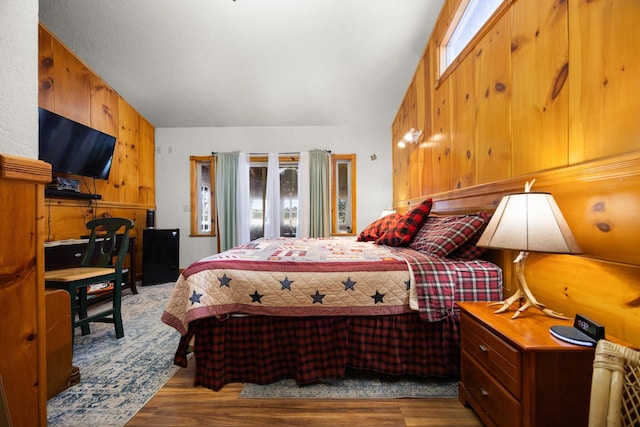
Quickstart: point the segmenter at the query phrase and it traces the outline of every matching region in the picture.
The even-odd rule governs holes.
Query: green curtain
[[[330,155],[327,151],[315,149],[309,152],[309,169],[310,191],[310,210],[309,214],[310,220],[310,232],[309,237],[328,237],[330,234],[330,189],[331,185],[330,178]]]
[[[218,237],[220,245],[220,250],[224,251],[237,245],[238,238],[237,231],[238,226],[237,221],[237,182],[239,152],[217,153],[216,180],[216,202],[218,219],[219,233]]]

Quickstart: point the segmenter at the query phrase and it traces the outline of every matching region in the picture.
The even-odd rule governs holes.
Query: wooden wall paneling
[[[640,159],[637,152],[568,167],[548,173],[535,173],[536,181],[533,191],[547,191],[553,194],[585,256],[603,260],[628,264],[640,265],[640,252],[636,249],[640,238],[640,217],[636,214],[640,209]]]
[[[118,136],[118,94],[110,87],[98,76],[90,72],[90,80],[91,92],[90,97],[91,123],[91,127],[113,136]],[[95,193],[102,195],[102,200],[118,200],[118,192],[116,187],[110,184],[109,180],[95,180],[91,182],[95,187]],[[110,170],[110,176],[115,171]]]
[[[409,154],[409,172],[408,176],[410,197],[417,197],[422,194],[421,177],[422,167],[421,163],[422,159],[420,145],[425,138],[424,125],[425,100],[423,95],[425,90],[424,74],[422,62],[419,62],[417,69],[415,73],[413,83],[412,98],[410,104],[411,105],[409,129],[413,128],[417,131],[423,131],[423,133],[419,138],[417,143],[410,144],[403,150],[408,150]]]
[[[562,255],[532,254],[528,260],[525,269],[527,283],[538,300],[550,308],[572,318],[578,313],[582,314],[604,325],[608,334],[618,337],[640,348],[640,281],[640,266],[611,263],[580,256]]]
[[[499,181],[461,189],[425,195],[420,198],[411,200],[412,204],[418,203],[426,198],[431,197],[434,201],[433,212],[443,214],[459,213],[485,209],[493,210],[505,194],[523,191],[525,182],[536,179],[532,191],[548,192],[553,195],[585,256],[606,261],[640,266],[640,251],[637,251],[637,245],[640,240],[640,218],[637,214],[640,209],[640,158],[638,151],[627,154],[511,178]]]
[[[91,127],[113,136],[117,137],[118,133],[119,111],[119,107],[118,94],[110,87],[98,76],[90,72],[90,79],[91,93],[90,93]]]
[[[403,103],[403,119],[401,131],[401,139],[411,128],[418,129],[417,110],[417,78],[414,74],[414,77],[410,84]],[[400,149],[406,152],[406,167],[404,177],[407,183],[409,197],[414,197],[419,190],[419,184],[412,180],[417,179],[417,172],[414,170],[417,165],[417,144],[406,144],[406,148]]]
[[[155,206],[155,138],[155,132],[153,127],[147,120],[140,116],[139,119],[139,138],[138,142],[139,170],[139,180],[138,203],[146,204],[151,206]]]
[[[91,180],[73,176],[81,181],[81,190],[87,192],[96,192],[102,196],[102,200],[125,203],[145,203],[137,199],[141,189],[146,193],[145,200],[154,200],[154,157],[146,153],[147,160],[140,161],[137,153],[139,142],[155,145],[153,126],[145,120],[105,82],[87,67],[43,26],[39,24],[39,106],[117,137],[118,141],[116,146],[109,180]],[[144,123],[145,135],[139,140],[139,121]],[[127,108],[123,116],[123,125],[121,130],[120,107]],[[152,154],[154,150],[147,145],[146,152]],[[121,142],[120,132],[127,137]],[[146,182],[143,186],[139,184],[141,179]]]
[[[638,135],[638,118],[640,114],[640,84],[638,78],[640,74],[640,32],[637,27],[640,22],[640,3],[636,0],[603,0],[595,2],[569,2],[570,72],[570,162],[575,163],[640,149],[640,139]]]
[[[464,67],[461,61],[440,80],[432,93],[433,184],[418,197],[407,200],[394,191],[394,208],[401,212],[427,198],[434,198],[433,212],[437,214],[456,214],[484,209],[493,210],[503,195],[522,191],[525,181],[536,179],[533,191],[547,191],[553,194],[584,252],[581,256],[533,254],[526,267],[527,279],[537,297],[552,308],[570,315],[580,312],[608,325],[609,333],[640,347],[639,319],[640,295],[638,278],[640,257],[637,247],[640,238],[640,164],[639,133],[638,108],[640,85],[631,76],[638,75],[640,33],[632,30],[640,24],[640,3],[633,0],[610,0],[565,2],[549,0],[519,0],[505,3],[504,8],[474,47],[476,62],[476,100],[478,111],[475,130],[477,149],[476,161],[477,185],[457,189],[447,184],[452,162],[443,162],[442,157],[451,142],[455,144],[460,121],[451,116],[458,113],[459,93],[465,82],[454,81],[467,75],[455,67]],[[507,294],[515,288],[512,261],[516,254],[509,251],[490,251],[491,255],[503,269]],[[436,46],[460,0],[446,0],[430,43]],[[438,55],[435,51],[433,69],[437,68]],[[425,92],[431,88],[425,78]],[[423,147],[426,154],[429,137]],[[494,156],[504,156],[504,163]]]
[[[91,91],[90,80],[90,72],[86,66],[79,60],[64,46],[56,39],[52,38],[53,54],[55,113],[76,121],[85,125],[90,126],[90,95]]]
[[[493,210],[504,194],[522,191],[524,182],[536,179],[533,190],[552,193],[584,253],[580,256],[532,254],[525,269],[528,283],[541,302],[570,316],[579,312],[611,325],[611,333],[626,341],[640,345],[637,332],[640,301],[640,283],[638,279],[640,271],[640,254],[637,250],[637,244],[640,239],[640,217],[636,214],[640,208],[640,158],[637,152],[622,155],[517,177],[447,192],[425,196],[411,202],[416,203],[429,196],[435,200],[432,212],[438,214],[453,214],[484,209]],[[515,282],[511,262],[516,254],[509,251],[493,251],[502,254],[494,261],[503,268],[507,293]]]
[[[512,8],[512,96],[513,155],[512,164],[514,176],[556,167],[568,164],[568,85],[566,81],[569,75],[567,2],[559,2],[554,0],[514,1]]]
[[[96,217],[100,205],[100,201],[63,199],[47,198],[45,201],[45,213],[46,217],[45,234],[45,241],[49,241],[71,239],[78,239],[81,235],[86,234],[86,222]]]
[[[53,40],[49,32],[45,30],[42,26],[38,26],[38,41],[39,45],[38,50],[38,106],[53,112],[55,110],[55,106],[53,64]]]
[[[402,186],[402,181],[398,174],[401,169],[403,153],[397,148],[396,144],[400,137],[401,120],[402,112],[402,105],[401,105],[391,126],[392,161],[392,188],[393,186],[392,193],[393,200],[402,200],[406,199],[406,187]]]
[[[138,113],[121,97],[119,97],[119,122],[118,145],[118,160],[119,164],[118,173],[118,186],[120,193],[120,202],[125,203],[136,203],[138,200],[138,173],[139,169],[138,158],[138,141],[139,137],[138,118]]]
[[[415,86],[410,85],[404,100],[400,107],[396,122],[394,128],[395,133],[393,142],[394,146],[393,182],[394,192],[394,197],[398,197],[398,200],[405,200],[409,199],[410,190],[409,183],[409,168],[410,152],[407,148],[403,149],[397,147],[397,143],[409,129],[409,119],[410,101],[407,99],[411,97],[410,93],[414,90]]]
[[[435,59],[435,44],[431,41],[422,58],[422,66],[424,85],[424,91],[417,93],[418,99],[422,99],[422,103],[424,109],[419,118],[423,124],[423,134],[421,138],[419,153],[419,176],[421,192],[420,195],[427,194],[433,187],[433,151],[432,146],[434,138],[433,111],[433,98],[432,94],[436,79],[436,70],[434,69]]]
[[[103,80],[89,69],[44,26],[39,25],[39,105],[57,113],[117,137],[117,141],[109,179],[105,181],[79,177],[82,190],[101,194],[103,199],[95,201],[69,199],[47,198],[44,213],[46,240],[74,239],[86,234],[85,224],[88,220],[102,215],[121,216],[136,221],[133,234],[140,236],[145,225],[146,209],[155,207],[155,131],[152,125],[142,117]],[[137,255],[139,266],[142,262],[141,238]]]
[[[452,78],[446,78],[438,87],[434,93],[434,118],[433,120],[434,130],[432,150],[433,162],[433,185],[428,194],[450,190],[452,181],[451,130],[451,86]]]
[[[452,106],[451,125],[451,161],[452,165],[451,180],[448,186],[449,189],[458,189],[475,184],[475,163],[476,159],[475,142],[476,115],[477,109],[475,83],[475,64],[474,55],[468,55],[460,64],[455,72],[456,78],[452,80],[451,91]]]
[[[510,59],[511,39],[511,26],[510,9],[503,16],[478,44],[474,53],[476,64],[476,91],[475,102],[477,106],[476,134],[475,173],[477,184],[485,183],[505,179],[511,176],[511,63]]]

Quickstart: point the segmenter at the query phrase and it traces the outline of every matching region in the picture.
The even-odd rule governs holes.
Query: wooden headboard
[[[394,206],[397,211],[404,212],[412,205],[428,198],[434,201],[432,212],[436,214],[452,214],[494,209],[505,194],[523,191],[525,182],[536,179],[532,191],[549,192],[554,196],[583,252],[581,256],[567,255],[531,254],[525,270],[528,283],[538,299],[546,305],[571,317],[579,312],[605,325],[610,334],[640,347],[640,223],[640,152],[605,159],[531,174],[448,192],[435,194],[412,200],[406,206]],[[490,258],[504,269],[505,277],[505,295],[515,290],[513,273],[510,264],[515,255],[509,251],[495,251]]]

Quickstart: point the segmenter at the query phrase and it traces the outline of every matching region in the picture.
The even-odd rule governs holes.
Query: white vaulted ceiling
[[[81,59],[156,127],[245,126],[364,126],[391,125],[425,47],[444,0],[40,0],[40,21]]]

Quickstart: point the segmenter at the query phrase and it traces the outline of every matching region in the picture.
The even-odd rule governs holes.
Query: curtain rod
[[[300,154],[300,150],[296,152],[279,152],[276,154],[281,155],[296,155]],[[270,153],[263,153],[254,152],[250,153],[247,153],[251,156],[266,156]],[[213,152],[210,154],[215,155],[219,154],[217,153],[219,152]],[[331,150],[322,150],[328,152],[326,153],[331,153]]]

